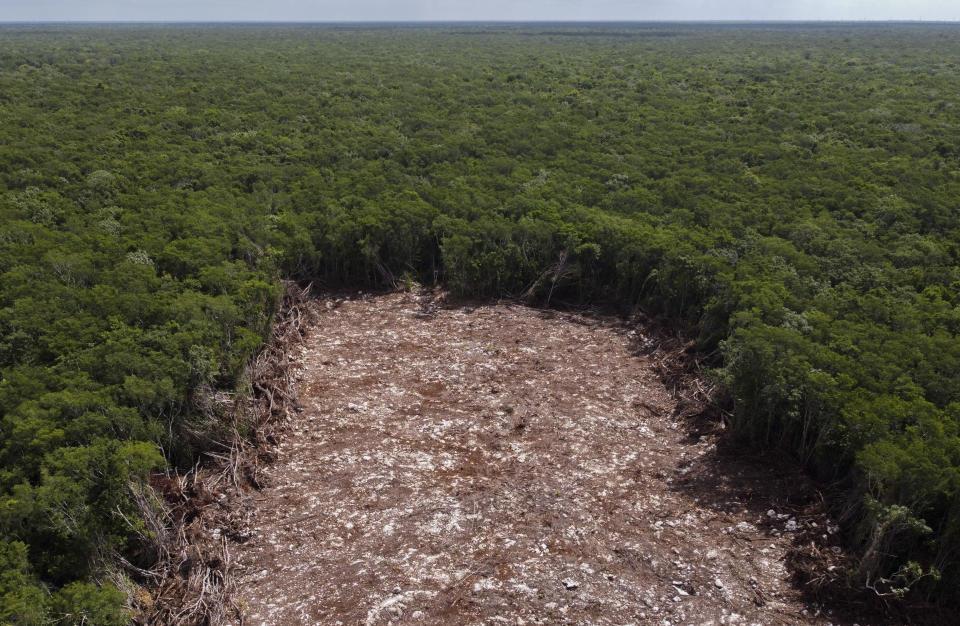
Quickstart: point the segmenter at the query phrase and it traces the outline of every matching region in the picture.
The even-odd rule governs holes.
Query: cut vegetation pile
[[[319,300],[319,322],[295,357],[295,386],[300,400],[276,449],[277,461],[263,471],[265,488],[245,496],[246,524],[230,546],[237,578],[235,601],[245,624],[528,623],[806,623],[829,620],[802,599],[785,564],[797,532],[810,531],[813,518],[800,515],[809,492],[793,470],[771,471],[768,465],[719,453],[714,434],[689,435],[680,393],[666,387],[656,369],[664,359],[653,338],[616,319],[544,312],[511,304],[448,308],[439,294],[422,293]]]

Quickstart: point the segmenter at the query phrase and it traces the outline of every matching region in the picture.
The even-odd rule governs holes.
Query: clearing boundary
[[[792,499],[801,485],[795,473],[721,455],[715,435],[692,436],[683,425],[676,395],[664,386],[654,358],[641,352],[650,339],[615,318],[576,316],[505,304],[447,308],[435,293],[418,292],[320,300],[318,321],[293,358],[298,406],[276,448],[276,460],[263,469],[264,489],[246,495],[246,527],[230,546],[236,579],[234,601],[246,624],[331,624],[446,623],[473,624],[635,623],[760,624],[828,623],[794,586],[786,563],[797,532],[811,530]]]

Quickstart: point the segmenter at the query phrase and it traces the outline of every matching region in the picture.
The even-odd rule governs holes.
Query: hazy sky
[[[960,20],[960,0],[568,0],[0,0],[0,21],[81,20],[245,21],[440,20],[850,20]]]

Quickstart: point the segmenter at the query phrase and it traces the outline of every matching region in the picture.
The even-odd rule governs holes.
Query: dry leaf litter
[[[438,294],[423,292],[321,299],[317,324],[293,358],[298,404],[276,449],[276,461],[264,469],[264,489],[247,495],[248,526],[232,549],[243,625],[311,624],[764,624],[829,623],[825,616],[803,602],[784,563],[795,533],[805,522],[770,506],[779,488],[789,489],[792,476],[741,477],[750,467],[720,471],[715,436],[691,437],[679,421],[676,395],[664,386],[651,358],[636,348],[650,342],[637,328],[617,320],[541,311],[517,305],[445,306]],[[754,488],[775,493],[758,497]]]

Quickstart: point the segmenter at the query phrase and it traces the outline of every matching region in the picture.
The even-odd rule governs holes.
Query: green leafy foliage
[[[98,555],[135,552],[137,510],[128,494],[164,463],[189,466],[222,428],[204,396],[243,385],[244,366],[269,332],[282,277],[351,288],[441,282],[461,296],[519,296],[543,303],[599,302],[681,318],[697,329],[700,347],[722,353],[721,377],[735,405],[733,428],[754,445],[791,451],[819,476],[845,485],[856,515],[862,579],[952,596],[960,580],[960,341],[960,243],[956,199],[960,194],[960,134],[954,104],[960,97],[960,32],[953,26],[863,25],[752,27],[535,26],[515,25],[406,28],[61,26],[0,26],[0,401],[0,620],[29,623],[39,614],[88,615],[93,624],[122,619],[119,595],[88,583],[102,566]]]
[[[3,623],[32,624],[41,623],[44,616],[44,607],[46,603],[46,592],[38,585],[38,581],[31,576],[26,545],[21,542],[2,541],[0,545],[0,619]]]

